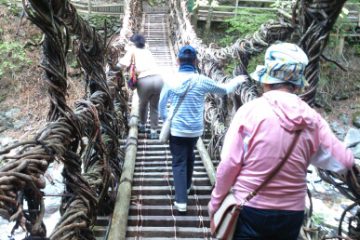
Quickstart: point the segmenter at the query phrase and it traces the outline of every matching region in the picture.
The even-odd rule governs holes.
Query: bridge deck
[[[131,188],[119,186],[118,195],[118,200],[115,207],[110,229],[108,219],[102,222],[96,227],[98,239],[133,239],[137,238],[148,239],[206,239],[210,238],[209,219],[207,212],[207,204],[209,200],[212,186],[200,154],[196,149],[196,159],[193,178],[193,188],[189,194],[188,209],[187,214],[181,214],[173,208],[174,196],[173,181],[171,163],[171,156],[168,144],[162,144],[157,140],[147,140],[147,133],[138,135],[137,130],[130,129],[131,138],[136,138],[137,146],[132,145],[127,148],[136,148],[136,154],[126,152],[124,171],[128,170],[132,173],[125,174]],[[168,14],[161,11],[155,13],[147,13],[143,14],[142,29],[150,49],[155,57],[163,75],[171,75],[177,70],[173,48],[169,39],[169,31]],[[135,91],[132,106],[136,107],[137,97]],[[120,141],[123,147],[129,142],[125,139]],[[125,198],[129,198],[127,203]],[[146,129],[149,130],[149,124]]]

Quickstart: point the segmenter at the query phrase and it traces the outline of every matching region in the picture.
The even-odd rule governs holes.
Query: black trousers
[[[250,207],[244,206],[245,207],[241,210],[234,236],[234,239],[239,240],[297,240],[304,217],[304,211],[271,210],[258,209]]]
[[[175,191],[175,201],[179,203],[187,203],[188,196],[187,195],[187,189],[191,186],[192,180],[193,170],[195,158],[194,148],[195,148],[198,137],[192,138],[182,137],[170,136],[170,149],[172,156],[172,168],[174,181]]]

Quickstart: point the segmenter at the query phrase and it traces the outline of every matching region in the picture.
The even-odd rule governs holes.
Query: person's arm
[[[247,76],[245,75],[240,75],[225,83],[219,83],[207,77],[203,78],[201,82],[201,84],[205,92],[208,92],[223,95],[228,94],[234,92],[237,88],[239,86],[243,83],[247,81]]]
[[[310,158],[310,163],[317,167],[325,170],[329,170],[340,174],[344,173],[354,165],[354,157],[350,149],[346,148],[345,144],[338,140],[331,130],[327,123],[323,118],[319,117],[320,118],[319,127],[319,148],[315,154]]]
[[[131,62],[131,58],[134,53],[132,49],[129,49],[123,57],[119,59],[119,60],[116,66],[119,67],[124,70],[125,69],[130,66]]]
[[[164,84],[160,94],[158,107],[159,111],[159,115],[162,120],[165,120],[167,117],[167,105],[169,93],[169,87],[166,85],[168,84]]]
[[[239,175],[241,168],[241,164],[243,160],[245,152],[246,146],[243,137],[245,136],[243,132],[243,128],[236,119],[242,118],[240,113],[239,115],[239,111],[235,116],[226,134],[221,154],[221,160],[217,168],[216,175],[216,183],[211,195],[211,199],[208,205],[209,214],[211,216],[215,213],[235,182],[238,175]]]

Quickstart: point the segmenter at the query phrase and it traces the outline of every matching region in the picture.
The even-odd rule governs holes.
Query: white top
[[[142,78],[147,76],[159,74],[157,65],[155,59],[149,49],[145,48],[138,48],[134,46],[128,48],[128,50],[124,56],[119,60],[119,63],[121,67],[126,67],[130,66],[131,62],[131,58],[134,53],[135,59],[135,63],[136,71],[138,74],[138,78]]]

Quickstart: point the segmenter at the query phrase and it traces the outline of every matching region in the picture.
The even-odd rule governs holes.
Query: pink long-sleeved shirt
[[[263,96],[244,105],[239,109],[231,123],[225,138],[221,155],[221,161],[217,169],[216,182],[209,205],[209,212],[212,213],[218,209],[222,200],[232,187],[236,198],[239,202],[264,181],[266,177],[286,153],[294,137],[294,130],[302,129],[299,139],[290,157],[274,178],[252,199],[244,205],[262,209],[293,210],[304,210],[305,206],[306,184],[306,174],[308,165],[312,164],[317,167],[341,173],[352,167],[354,163],[354,158],[350,150],[346,149],[344,144],[337,139],[323,118],[296,95],[278,90],[273,90],[263,94]]]

